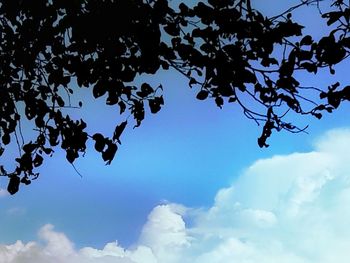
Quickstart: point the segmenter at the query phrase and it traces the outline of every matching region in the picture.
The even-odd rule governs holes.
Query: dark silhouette
[[[298,8],[317,8],[320,0],[306,0],[277,16],[268,18],[252,7],[249,0],[209,0],[190,7],[183,3],[176,7],[170,7],[168,0],[38,0],[33,1],[17,0],[3,0],[0,4],[0,138],[0,156],[11,141],[16,139],[19,150],[16,169],[9,173],[4,166],[0,166],[0,175],[9,177],[8,192],[13,194],[18,191],[20,183],[30,184],[31,180],[39,176],[34,170],[42,164],[45,155],[52,155],[54,148],[59,145],[66,153],[67,160],[72,164],[86,149],[87,139],[95,140],[95,150],[100,152],[104,161],[110,165],[120,144],[120,137],[127,124],[126,120],[116,127],[113,137],[109,138],[99,133],[89,135],[84,131],[87,125],[83,120],[74,120],[60,111],[66,107],[78,107],[62,97],[74,93],[72,82],[76,81],[78,86],[91,89],[95,98],[104,97],[107,104],[119,107],[121,113],[128,110],[135,120],[135,127],[139,126],[145,117],[145,106],[149,107],[151,113],[158,113],[164,102],[161,93],[163,86],[153,87],[146,83],[137,88],[133,83],[136,76],[144,73],[156,75],[157,71],[172,69],[187,77],[190,87],[198,89],[197,100],[212,99],[220,109],[226,103],[237,103],[242,109],[245,116],[263,125],[262,134],[258,140],[259,147],[268,147],[266,141],[273,131],[287,130],[291,132],[299,132],[303,130],[284,120],[286,111],[293,111],[298,114],[309,114],[321,119],[323,111],[331,112],[339,106],[342,101],[350,99],[350,86],[341,88],[339,83],[331,84],[327,90],[314,87],[303,87],[295,77],[296,70],[316,74],[319,68],[329,67],[329,73],[334,74],[333,66],[348,57],[350,49],[349,26],[350,11],[348,6],[341,0],[328,1],[334,11],[322,14],[331,32],[315,42],[311,35],[303,35],[303,26],[292,21],[292,11]],[[38,136],[32,141],[26,142],[21,139],[21,118],[26,118],[34,123]],[[305,95],[305,90],[315,92],[318,96],[310,98]],[[251,109],[249,100],[257,103],[259,107]],[[25,105],[23,113],[17,106],[20,101]]]

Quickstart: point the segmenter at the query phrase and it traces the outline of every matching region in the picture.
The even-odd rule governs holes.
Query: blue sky
[[[76,166],[84,178],[79,177],[65,160],[63,153],[57,151],[53,158],[47,159],[41,170],[41,176],[28,187],[24,187],[13,197],[0,190],[0,259],[5,258],[7,263],[36,261],[41,262],[139,262],[229,262],[233,257],[238,262],[271,262],[278,257],[283,262],[332,262],[328,259],[337,255],[338,262],[343,262],[348,254],[346,248],[350,241],[346,224],[350,214],[346,205],[349,200],[349,180],[347,174],[350,139],[349,123],[345,117],[349,112],[349,105],[344,105],[334,113],[321,119],[291,117],[303,126],[309,124],[308,134],[275,133],[269,141],[271,147],[261,150],[256,143],[261,130],[254,122],[246,119],[237,105],[226,105],[222,110],[216,107],[212,101],[195,101],[196,90],[188,89],[186,81],[175,72],[161,72],[156,78],[142,77],[139,81],[149,81],[155,85],[162,83],[164,87],[165,106],[157,115],[148,114],[141,127],[136,129],[128,128],[122,138],[122,144],[112,165],[106,167],[98,155],[91,149],[84,158],[78,159]],[[84,92],[80,94],[87,110],[70,112],[75,116],[83,115],[89,125],[89,131],[111,133],[117,123],[123,120],[116,108],[103,107],[103,99],[94,103],[91,94]],[[322,75],[315,77],[301,76],[306,83],[328,86],[333,80]],[[269,13],[283,8],[274,0],[255,3]],[[347,65],[343,64],[339,69],[336,78],[345,82],[347,78]],[[312,15],[309,15],[310,30],[320,34],[315,23]],[[296,17],[305,18],[305,13],[296,13]],[[6,185],[6,181],[0,181],[3,189]],[[317,239],[316,246],[310,246]]]

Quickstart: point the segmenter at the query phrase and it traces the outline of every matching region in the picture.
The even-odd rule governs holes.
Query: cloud
[[[6,214],[12,216],[21,216],[25,214],[26,213],[26,209],[22,207],[14,207],[10,208],[6,210]]]
[[[3,197],[10,195],[9,194],[7,190],[6,189],[0,188],[0,198]]]
[[[19,241],[11,245],[4,245],[0,246],[0,258],[2,263],[26,263],[30,262],[43,263],[110,263],[133,263],[136,262],[130,259],[132,255],[141,257],[142,252],[147,259],[147,248],[143,252],[141,247],[132,254],[131,254],[122,248],[116,243],[109,243],[101,250],[94,249],[88,247],[78,250],[75,249],[73,243],[67,238],[65,234],[55,231],[53,225],[48,224],[39,229],[39,238],[45,245],[41,245],[37,242],[29,242],[25,244],[23,242]]]
[[[214,263],[236,262],[241,263],[269,263],[273,262],[290,263],[329,263],[333,262],[344,263],[349,261],[350,253],[350,130],[340,129],[329,132],[316,141],[313,151],[305,153],[296,153],[259,160],[246,169],[230,186],[219,190],[210,208],[197,210],[176,204],[165,204],[157,206],[150,213],[137,242],[130,248],[123,248],[116,242],[109,243],[102,249],[88,248],[77,249],[65,235],[56,231],[52,225],[46,225],[39,230],[40,243],[35,241],[26,243],[19,241],[14,244],[0,246],[0,257],[4,263],[40,262],[119,263],[199,263],[203,262]],[[184,218],[191,217],[191,226],[186,225]]]

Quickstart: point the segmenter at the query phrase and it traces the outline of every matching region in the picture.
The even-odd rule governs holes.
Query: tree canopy
[[[66,158],[71,164],[87,150],[87,140],[93,140],[95,149],[109,165],[116,154],[122,133],[128,124],[138,127],[145,118],[145,112],[157,113],[164,104],[162,92],[167,83],[154,87],[147,83],[136,86],[133,81],[142,74],[156,75],[161,70],[174,70],[188,79],[188,85],[197,91],[197,100],[211,99],[220,108],[227,103],[235,103],[240,106],[244,115],[262,125],[262,132],[258,140],[259,147],[268,147],[267,140],[274,131],[300,132],[304,130],[285,120],[286,113],[292,111],[299,115],[311,115],[320,119],[324,112],[332,112],[344,101],[350,100],[350,86],[342,86],[339,82],[330,83],[328,87],[306,87],[297,80],[296,73],[317,74],[321,68],[328,68],[329,75],[335,73],[334,67],[350,55],[350,9],[348,4],[341,0],[305,0],[276,16],[267,17],[254,7],[249,0],[215,0],[199,1],[190,7],[184,2],[172,7],[168,0],[42,0],[31,1],[15,0],[2,0],[0,7],[0,157],[11,142],[18,145],[18,156],[15,160],[16,169],[9,171],[4,165],[0,165],[0,175],[9,177],[8,190],[10,194],[16,193],[21,183],[28,184],[39,175],[35,169],[43,164],[45,156],[53,154],[55,147],[61,147],[66,153]],[[78,87],[90,89],[95,98],[104,98],[107,105],[115,105],[121,113],[127,112],[135,119],[131,122],[128,117],[116,126],[111,139],[100,133],[90,134],[86,132],[87,124],[81,119],[76,120],[62,111],[66,106],[91,107],[80,103],[72,106],[69,99]],[[329,29],[323,37],[317,40],[303,33],[304,26],[293,20],[293,11],[299,8],[317,8]],[[28,142],[23,139],[21,125],[23,117],[32,122],[37,136]],[[321,12],[320,3],[327,2],[329,6],[328,12]]]

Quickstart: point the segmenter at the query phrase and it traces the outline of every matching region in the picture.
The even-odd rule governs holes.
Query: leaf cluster
[[[148,109],[153,114],[157,113],[165,103],[162,94],[163,86],[153,87],[146,82],[138,86],[134,84],[137,77],[145,74],[154,75],[161,70],[175,70],[188,79],[189,86],[198,90],[196,97],[200,100],[212,99],[220,109],[227,103],[236,103],[242,110],[244,115],[263,127],[258,142],[259,147],[268,147],[267,141],[273,131],[287,130],[293,132],[304,131],[284,119],[288,111],[321,118],[324,111],[330,112],[339,107],[341,102],[350,99],[349,86],[339,90],[340,83],[330,85],[328,90],[316,87],[303,87],[295,77],[297,70],[316,75],[321,68],[328,68],[331,74],[335,73],[334,66],[348,57],[350,49],[349,25],[350,7],[342,1],[329,1],[334,11],[321,14],[330,28],[329,34],[316,41],[309,35],[302,34],[304,26],[292,20],[292,11],[298,8],[309,8],[313,4],[319,5],[318,0],[307,0],[275,17],[266,17],[251,6],[250,0],[199,1],[191,8],[183,2],[176,9],[166,0],[37,0],[33,2],[18,0],[3,0],[0,5],[0,156],[14,139],[19,149],[19,156],[16,160],[16,168],[10,172],[0,165],[0,175],[9,177],[8,191],[13,194],[18,191],[20,183],[28,184],[39,176],[35,169],[42,165],[45,156],[52,156],[55,147],[61,147],[66,153],[66,158],[71,164],[85,153],[88,140],[93,140],[95,149],[107,164],[111,163],[121,142],[120,138],[128,123],[128,117],[117,126],[111,139],[100,133],[88,134],[84,120],[75,120],[64,112],[64,108],[80,108],[84,104],[72,105],[70,99],[77,88],[89,88],[96,99],[105,99],[105,103],[118,108],[121,115],[127,111],[134,119],[134,127],[140,126]],[[37,133],[36,138],[28,142],[23,139],[20,120],[24,118],[32,122]],[[311,90],[325,103],[317,102],[303,94],[304,90]]]

